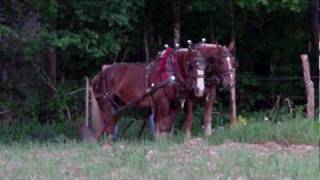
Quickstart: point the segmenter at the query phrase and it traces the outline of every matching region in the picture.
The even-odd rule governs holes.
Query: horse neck
[[[186,69],[187,67],[185,65],[189,59],[188,56],[189,54],[188,53],[190,52],[186,51],[178,51],[176,57],[176,61],[179,68],[180,73],[182,77],[182,78],[187,79],[188,74],[187,73],[187,69]]]
[[[210,67],[210,71],[207,70],[205,74],[212,75],[216,73],[217,73],[217,69],[216,64],[217,59],[215,58],[218,52],[219,48],[221,48],[221,46],[217,44],[205,44],[205,46],[201,46],[199,49],[202,55],[205,59],[207,66],[209,63]]]

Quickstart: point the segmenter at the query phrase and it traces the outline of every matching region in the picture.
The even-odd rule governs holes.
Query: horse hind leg
[[[183,128],[183,129],[185,136],[186,139],[190,139],[191,137],[192,120],[193,112],[193,105],[192,100],[188,99],[187,100],[184,108],[185,114]]]
[[[206,136],[210,136],[212,133],[212,107],[216,97],[216,92],[214,88],[207,96],[206,98],[204,112],[204,135]]]
[[[112,141],[113,142],[118,140],[119,138],[119,132],[118,123],[117,125],[119,117],[111,115],[110,118],[109,116],[105,122],[107,123],[102,133],[106,133],[106,134],[108,137],[108,141]]]
[[[172,127],[170,113],[170,104],[168,100],[162,99],[162,100],[158,102],[156,110],[156,138],[160,138],[165,137],[171,132]]]
[[[153,135],[156,133],[156,118],[154,110],[153,112],[152,110],[151,114],[150,114],[148,119],[149,123],[149,128]]]

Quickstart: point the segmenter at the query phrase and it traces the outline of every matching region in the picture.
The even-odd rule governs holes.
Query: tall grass
[[[77,132],[78,123],[71,121],[67,121],[63,123],[41,124],[36,122],[24,123],[16,123],[10,126],[0,126],[0,144],[22,143],[33,142],[45,142],[43,143],[52,142],[62,142],[68,140],[78,140],[78,130]]]
[[[319,123],[310,120],[304,119],[293,119],[291,120],[275,123],[268,121],[260,121],[250,120],[246,122],[246,125],[242,125],[237,127],[232,127],[228,126],[224,127],[217,127],[214,132],[213,135],[208,138],[209,142],[216,144],[222,143],[223,141],[228,140],[238,142],[255,143],[259,143],[267,141],[274,141],[279,143],[292,144],[317,144],[319,137]]]
[[[209,143],[216,144],[222,143],[226,140],[237,142],[258,143],[268,141],[274,141],[279,143],[292,144],[317,144],[319,137],[320,126],[319,122],[305,119],[302,112],[298,111],[293,114],[283,113],[279,113],[276,117],[278,118],[266,118],[269,112],[242,113],[239,117],[239,122],[234,126],[229,126],[228,122],[227,115],[221,117],[213,116],[213,127],[214,131],[211,137],[206,138]],[[78,141],[78,124],[81,122],[73,121],[67,121],[63,123],[41,124],[35,122],[24,124],[17,124],[7,127],[0,127],[0,143],[25,142],[31,141],[48,142],[46,141],[53,142],[70,140],[74,140]],[[141,123],[129,116],[124,116],[119,123],[120,135],[121,139],[129,141],[135,141],[139,142],[144,141],[153,141],[154,139],[148,126],[148,124],[144,130],[141,137],[137,138],[141,129]],[[192,133],[194,137],[202,136],[201,120],[202,116],[202,109],[198,109],[194,115],[193,126]],[[180,114],[171,137],[176,142],[183,142],[183,134],[180,129],[183,122],[182,117]],[[132,125],[126,130],[125,129],[129,122],[133,121]]]

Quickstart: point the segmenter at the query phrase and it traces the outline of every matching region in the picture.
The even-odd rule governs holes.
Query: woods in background
[[[96,74],[101,68],[101,64],[120,62],[143,62],[147,61],[163,48],[163,44],[179,43],[184,47],[188,38],[198,43],[203,36],[209,41],[227,45],[231,40],[236,40],[237,48],[237,58],[240,64],[238,74],[238,96],[239,108],[245,110],[255,110],[272,106],[274,95],[280,95],[291,98],[295,103],[301,103],[304,99],[298,98],[304,95],[303,81],[297,80],[283,81],[280,77],[301,77],[301,65],[298,56],[303,53],[310,53],[311,74],[316,75],[317,55],[319,26],[319,16],[317,11],[319,0],[296,0],[292,1],[256,0],[230,0],[226,1],[214,0],[164,0],[158,1],[144,0],[47,0],[2,0],[0,4],[0,105],[1,115],[5,114],[5,119],[34,120],[40,120],[48,121],[60,119],[62,120],[79,112],[79,101],[73,99],[67,94],[84,86],[82,76]]]

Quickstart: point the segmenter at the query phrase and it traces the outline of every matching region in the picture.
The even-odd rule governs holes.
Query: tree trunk
[[[57,75],[57,63],[56,48],[50,47],[47,54],[48,71],[48,74],[50,79],[52,83],[52,84],[56,85]]]
[[[313,0],[310,2],[310,6],[311,24],[312,42],[312,47],[316,53],[319,48],[319,15],[319,9],[318,11],[319,5],[319,0]]]
[[[145,54],[145,61],[148,62],[149,62],[149,53],[148,38],[148,34],[146,29],[145,27],[144,34],[144,40]]]
[[[149,48],[148,41],[149,43],[148,38],[149,40],[148,35],[149,19],[148,15],[149,15],[147,11],[149,10],[147,10],[147,6],[146,2],[147,3],[145,0],[145,5],[144,18],[144,41],[145,57],[145,61],[148,62],[149,62]]]
[[[318,24],[318,42],[319,40],[318,45],[318,49],[317,53],[318,57],[318,89],[319,87],[318,92],[318,121],[320,121],[320,33],[319,22]],[[320,8],[319,8],[318,9],[318,13],[320,13]],[[319,143],[320,145],[320,141],[319,139]],[[318,3],[318,8],[319,6],[319,5]]]
[[[181,4],[180,0],[174,0],[172,1],[173,3],[173,8],[174,24],[174,39],[173,41],[175,45],[177,43],[180,44],[180,24],[181,26],[180,18]]]
[[[159,47],[162,47],[162,38],[159,34],[158,36],[158,43]]]
[[[235,22],[234,7],[234,0],[230,0],[230,4],[229,2],[230,8],[230,20],[231,36],[231,41],[234,41],[235,45],[236,43],[236,37]],[[234,53],[234,57],[236,54],[237,53]],[[236,49],[233,51],[236,52]]]
[[[310,71],[310,67],[309,62],[308,55],[301,55],[301,57],[303,68],[304,81],[305,83],[307,98],[307,103],[306,107],[307,111],[307,118],[310,119],[314,119],[314,86],[312,80],[311,82]]]
[[[214,19],[212,13],[210,13],[209,18],[209,23],[210,37],[210,41],[211,43],[215,43],[216,41],[215,42],[214,31]]]

